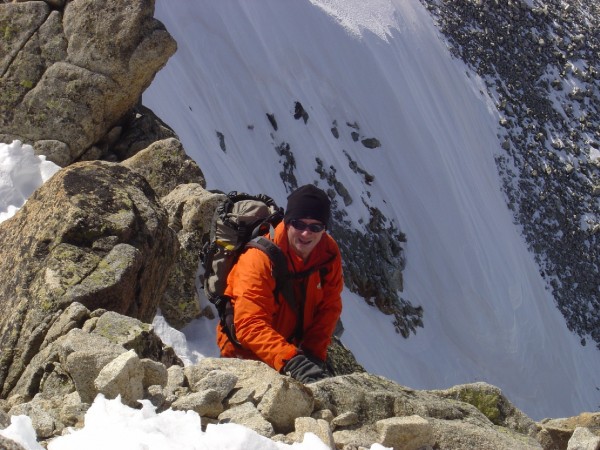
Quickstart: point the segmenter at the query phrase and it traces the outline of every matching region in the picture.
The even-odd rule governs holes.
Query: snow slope
[[[178,42],[179,49],[144,95],[144,102],[177,131],[188,153],[200,164],[210,189],[268,192],[284,205],[286,192],[279,175],[282,165],[274,147],[287,141],[296,159],[295,173],[299,184],[317,181],[315,157],[322,158],[325,167],[335,166],[337,175],[355,201],[346,209],[355,223],[367,216],[361,197],[382,210],[408,236],[404,297],[424,307],[424,328],[406,340],[394,333],[390,320],[347,292],[343,317],[346,329],[343,341],[367,369],[414,388],[441,388],[477,380],[496,384],[520,408],[534,418],[567,416],[598,408],[600,394],[595,383],[600,367],[597,348],[583,347],[567,329],[506,206],[493,158],[500,151],[496,133],[499,118],[479,79],[459,61],[452,59],[426,11],[417,0],[207,1],[181,0],[175,3],[158,0],[156,14]],[[369,150],[351,139],[348,123],[359,125],[361,136],[378,138],[383,146]],[[345,152],[376,180],[368,187],[349,168]],[[310,116],[307,123],[293,118],[294,102],[300,101]],[[201,343],[203,334],[195,323],[185,329],[191,340]],[[274,132],[265,114],[274,114],[279,126]],[[341,136],[337,140],[329,129],[337,123]],[[226,151],[221,150],[217,131],[223,134]]]

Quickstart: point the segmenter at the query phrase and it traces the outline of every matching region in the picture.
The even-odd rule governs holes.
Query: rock
[[[10,424],[10,416],[8,416],[5,412],[0,409],[0,429],[3,429],[9,426]]]
[[[236,385],[238,378],[235,374],[220,370],[211,371],[195,385],[191,387],[193,391],[197,392],[208,389],[211,389],[219,393],[220,400],[223,401],[230,393]]]
[[[91,333],[98,334],[127,349],[133,349],[138,356],[160,362],[169,367],[174,364],[183,365],[181,361],[174,353],[173,349],[164,345],[150,324],[142,322],[140,320],[110,311],[105,312],[96,320],[95,325]]]
[[[267,391],[270,389],[273,383],[278,383],[279,374],[273,369],[262,362],[228,358],[204,358],[194,365],[185,367],[184,372],[189,386],[193,386],[197,385],[211,372],[217,370],[232,373],[238,378],[235,387],[235,391],[248,389],[252,403],[258,404]]]
[[[51,437],[56,428],[56,424],[54,418],[44,410],[44,409],[34,402],[29,402],[14,406],[8,413],[10,416],[26,415],[30,418],[38,439],[43,439]]]
[[[346,427],[354,425],[359,422],[359,418],[357,413],[353,411],[347,411],[330,420],[333,427]]]
[[[338,337],[334,336],[328,348],[327,357],[327,367],[333,375],[345,375],[360,372],[366,372],[364,368],[356,361],[356,359],[350,350],[346,348]]]
[[[381,147],[381,143],[378,139],[373,137],[374,138],[366,138],[361,140],[361,143],[367,148],[372,149],[376,148]]]
[[[290,378],[281,378],[274,383],[262,398],[257,407],[260,412],[268,421],[272,423],[276,432],[286,433],[291,432],[294,428],[295,420],[299,417],[310,417],[313,411],[314,401],[311,391],[300,383]]]
[[[533,436],[536,434],[536,424],[529,418],[510,403],[502,393],[500,389],[487,383],[480,382],[470,384],[458,385],[446,390],[438,391],[428,391],[445,398],[451,398],[465,402],[473,405],[489,419],[494,424],[509,428],[519,432]]]
[[[108,8],[103,4],[90,0],[77,0],[68,2],[56,2],[52,9],[45,2],[0,3],[0,22],[10,21],[12,31],[4,36],[8,43],[8,52],[0,61],[3,76],[0,82],[0,138],[17,137],[28,144],[38,141],[55,141],[49,159],[60,165],[65,165],[74,161],[109,132],[115,123],[137,104],[142,93],[149,85],[155,74],[176,50],[176,43],[160,23],[153,18],[154,5],[152,0],[135,0],[125,3],[115,3]]]
[[[97,377],[103,368],[121,354],[127,352],[124,348],[112,343],[105,339],[98,336],[91,335],[79,330],[72,330],[61,342],[57,342],[58,345],[64,345],[69,351],[71,346],[70,343],[76,341],[73,351],[66,356],[65,367],[73,381],[82,401],[86,403],[92,403],[98,392],[95,382]],[[82,346],[83,341],[87,344]]]
[[[378,442],[387,447],[391,447],[395,449],[414,450],[433,445],[435,441],[432,435],[432,428],[428,421],[416,415],[405,417],[393,417],[378,421],[376,425],[380,435]]]
[[[5,450],[26,450],[26,449],[16,442],[12,440],[1,435],[0,436],[0,449]]]
[[[66,426],[79,428],[83,427],[84,423],[85,414],[89,408],[90,404],[82,402],[81,398],[77,392],[73,392],[65,397],[59,411],[59,420]]]
[[[0,362],[0,382],[3,396],[8,395],[31,358],[39,351],[53,323],[53,314],[64,309],[73,302],[79,302],[90,310],[101,308],[120,312],[148,322],[153,318],[177,250],[175,235],[167,225],[167,216],[145,180],[119,164],[95,161],[74,164],[60,171],[33,194],[24,207],[12,218],[0,224],[0,243],[6,251],[0,263],[0,277],[6,281],[0,288],[0,296],[5,313],[0,318],[1,351]]]
[[[171,392],[175,391],[177,389],[185,386],[186,379],[184,373],[183,367],[177,365],[173,365],[166,370],[168,375],[166,388]]]
[[[427,419],[431,425],[433,437],[436,443],[436,448],[459,450],[486,449],[503,450],[542,450],[541,445],[533,438],[516,432],[506,428],[499,429],[492,426],[484,426],[465,420],[455,420]]]
[[[577,427],[573,433],[572,437],[569,439],[568,444],[567,450],[596,450],[600,449],[600,436],[593,433],[590,429],[582,427]]]
[[[119,123],[120,131],[119,135],[109,149],[117,161],[123,161],[133,156],[138,152],[148,147],[155,142],[170,138],[177,138],[176,133],[149,109],[140,104],[138,104],[122,118]]]
[[[176,329],[180,329],[192,320],[199,317],[204,309],[209,306],[203,293],[199,296],[198,291],[203,289],[198,280],[199,268],[199,254],[209,235],[211,222],[217,205],[226,197],[222,194],[218,194],[207,191],[199,184],[193,183],[180,185],[160,200],[169,214],[169,226],[176,232],[180,247],[175,265],[160,303],[161,312],[167,322]]]
[[[304,434],[309,432],[314,434],[324,443],[332,449],[336,449],[336,446],[331,429],[328,422],[322,419],[316,419],[308,417],[300,417],[295,419],[295,434],[297,441],[295,442],[302,442]]]
[[[600,429],[600,413],[583,413],[575,417],[551,419],[545,419],[537,424],[539,431],[537,435],[537,440],[543,445],[544,449],[555,449],[566,450],[570,440],[575,430],[580,427],[595,429]]]
[[[143,372],[143,385],[146,389],[151,386],[156,385],[163,387],[167,385],[168,377],[168,373],[167,369],[164,364],[147,358],[141,360]]]
[[[133,350],[122,353],[103,367],[94,381],[94,386],[98,393],[102,394],[108,398],[113,399],[120,395],[123,403],[133,407],[138,407],[138,400],[143,399],[143,382],[144,372],[142,364],[138,356]]]
[[[262,362],[231,359],[204,358],[196,365],[185,368],[186,377],[190,386],[196,386],[211,372],[215,370],[233,373],[237,378],[234,393],[245,392],[244,399],[253,403],[264,418],[271,422],[276,432],[287,433],[292,431],[294,427],[294,422],[297,417],[310,416],[313,410],[313,399],[310,390],[301,384],[287,377],[282,376]],[[241,404],[241,398],[234,403]]]
[[[205,188],[205,180],[202,172],[198,166],[185,152],[180,142],[174,138],[170,138],[155,142],[145,149],[140,151],[130,158],[121,163],[125,166],[143,176],[148,182],[159,197],[165,196],[178,186],[183,184],[196,183]]]
[[[90,403],[97,393],[93,385],[93,381],[103,366],[126,350],[122,347],[114,344],[100,336],[93,336],[79,329],[73,329],[53,342],[34,356],[29,363],[11,392],[13,396],[20,396],[26,401],[31,399],[38,393],[42,393],[47,397],[52,397],[58,395],[64,395],[77,390],[84,401]],[[57,382],[48,384],[47,380],[57,379],[62,381],[62,386]]]
[[[66,334],[72,329],[77,328],[81,328],[87,319],[90,318],[90,311],[84,306],[77,302],[75,302],[67,306],[65,310],[51,326],[47,333],[41,346],[41,350],[56,340],[57,338]]]
[[[259,434],[266,437],[272,437],[275,433],[272,424],[265,419],[252,402],[247,402],[229,409],[220,414],[218,418],[221,423],[227,422],[231,422],[245,426],[255,431]]]
[[[213,418],[217,418],[224,410],[224,408],[220,397],[220,393],[212,389],[207,389],[200,392],[196,392],[184,395],[172,403],[171,407],[175,410],[192,410],[196,412],[201,416],[205,416]]]

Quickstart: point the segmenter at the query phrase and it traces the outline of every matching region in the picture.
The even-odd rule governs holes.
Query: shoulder
[[[337,254],[339,257],[340,253],[339,247],[338,245],[334,238],[328,233],[324,233],[322,240],[324,248],[325,251],[330,254]]]
[[[268,254],[257,248],[247,248],[239,257],[234,267],[237,272],[246,272],[244,273],[253,272],[261,272],[270,273],[270,260]]]
[[[313,260],[314,264],[341,264],[341,254],[337,243],[329,233],[324,233],[318,245],[315,249],[315,254]]]

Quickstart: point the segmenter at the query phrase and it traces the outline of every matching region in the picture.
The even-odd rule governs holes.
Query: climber
[[[277,289],[272,273],[271,260],[265,253],[255,248],[249,248],[241,255],[229,274],[225,293],[230,297],[233,306],[235,331],[238,343],[232,342],[220,326],[217,330],[217,340],[222,356],[260,360],[282,373],[290,376],[304,383],[316,381],[327,376],[326,365],[327,349],[342,311],[341,294],[343,283],[340,251],[336,243],[326,230],[330,220],[331,210],[330,200],[324,191],[310,184],[299,188],[289,195],[283,221],[275,228],[273,237],[265,236],[273,241],[286,255],[289,275],[288,293],[293,292],[296,308],[285,298],[283,289]]]

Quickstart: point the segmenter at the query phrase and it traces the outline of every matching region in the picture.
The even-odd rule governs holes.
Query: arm
[[[338,257],[332,262],[330,270],[322,281],[323,289],[323,298],[316,304],[312,319],[305,329],[302,347],[305,351],[309,352],[322,361],[326,360],[327,352],[327,348],[330,343],[333,332],[341,314],[342,308],[341,294],[343,287],[343,280],[341,264],[341,259],[338,252]]]
[[[249,249],[240,258],[230,276],[234,277],[232,285],[232,297],[234,301],[234,321],[237,337],[243,347],[251,351],[261,360],[278,371],[284,366],[285,362],[297,354],[297,348],[291,344],[274,328],[273,319],[281,306],[277,304],[273,296],[275,282],[271,274],[271,264],[269,258],[261,250]]]

